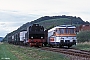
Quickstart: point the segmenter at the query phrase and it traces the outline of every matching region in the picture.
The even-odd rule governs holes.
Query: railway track
[[[50,51],[57,52],[65,54],[69,54],[69,55],[81,57],[85,58],[89,58],[90,60],[90,52],[88,51],[81,50],[75,49],[71,49],[59,48],[53,48],[47,47],[43,47],[40,49]]]
[[[50,47],[41,47],[39,48],[37,47],[38,49],[41,49],[41,50],[47,50],[47,51],[58,52],[58,53],[62,53],[65,54],[67,57],[71,58],[71,60],[90,60],[90,51],[85,51],[85,50],[79,50],[80,49],[70,48],[70,49],[67,49],[67,48],[50,48]],[[26,47],[26,46],[20,46],[22,48]],[[28,46],[27,46],[28,47]]]

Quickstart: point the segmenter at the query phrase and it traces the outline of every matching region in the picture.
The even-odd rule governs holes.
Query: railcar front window
[[[66,35],[67,34],[69,33],[69,29],[66,28],[65,31]]]
[[[70,29],[70,34],[73,34],[74,33],[74,29]]]
[[[60,29],[56,29],[56,31],[59,35],[60,33]]]
[[[60,33],[63,34],[64,34],[64,29],[60,29]]]

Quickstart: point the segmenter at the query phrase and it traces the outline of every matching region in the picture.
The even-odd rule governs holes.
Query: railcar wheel
[[[62,48],[61,44],[59,47],[60,48]]]
[[[70,45],[67,47],[70,48],[72,46]]]
[[[54,46],[50,44],[50,47],[52,47]]]

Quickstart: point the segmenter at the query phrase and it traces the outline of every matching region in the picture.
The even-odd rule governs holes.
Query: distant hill
[[[86,22],[84,21],[79,17],[73,16],[75,17],[71,16],[67,16],[63,15],[61,16],[45,16],[31,22],[30,21],[31,24],[36,23],[38,23],[43,26],[47,29],[51,27],[51,26],[55,26],[63,24],[64,24],[68,25],[67,24],[71,25],[69,24],[76,25],[89,24],[90,24],[87,20]]]
[[[22,30],[25,29],[30,25],[35,24],[33,23],[38,23],[43,26],[47,29],[51,26],[54,25],[54,26],[64,24],[71,24],[71,21],[73,25],[77,25],[78,23],[78,25],[85,24],[89,24],[89,22],[87,20],[86,22],[81,19],[80,17],[76,17],[75,15],[75,17],[71,16],[67,16],[63,15],[61,16],[47,16],[41,17],[33,21],[29,22],[28,21],[25,25],[24,23],[19,29],[18,27],[18,30]]]
[[[58,25],[64,24],[67,25],[67,24],[71,25],[69,24],[76,25],[89,24],[90,24],[87,20],[86,22],[84,21],[79,17],[73,16],[75,17],[71,16],[67,16],[63,15],[61,16],[47,16],[41,17],[33,21],[29,22],[28,22],[25,24],[24,24],[16,30],[12,32],[7,35],[6,35],[5,39],[8,35],[9,36],[21,31],[22,30],[26,30],[28,26],[29,26],[35,23],[39,23],[40,25],[44,26],[45,29],[48,29]]]

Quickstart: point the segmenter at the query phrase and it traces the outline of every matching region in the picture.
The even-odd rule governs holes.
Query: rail
[[[90,52],[88,51],[81,50],[75,49],[70,49],[58,48],[53,48],[47,47],[43,47],[40,49],[44,50],[56,52],[67,54],[71,55],[76,56],[87,58],[90,58]]]

